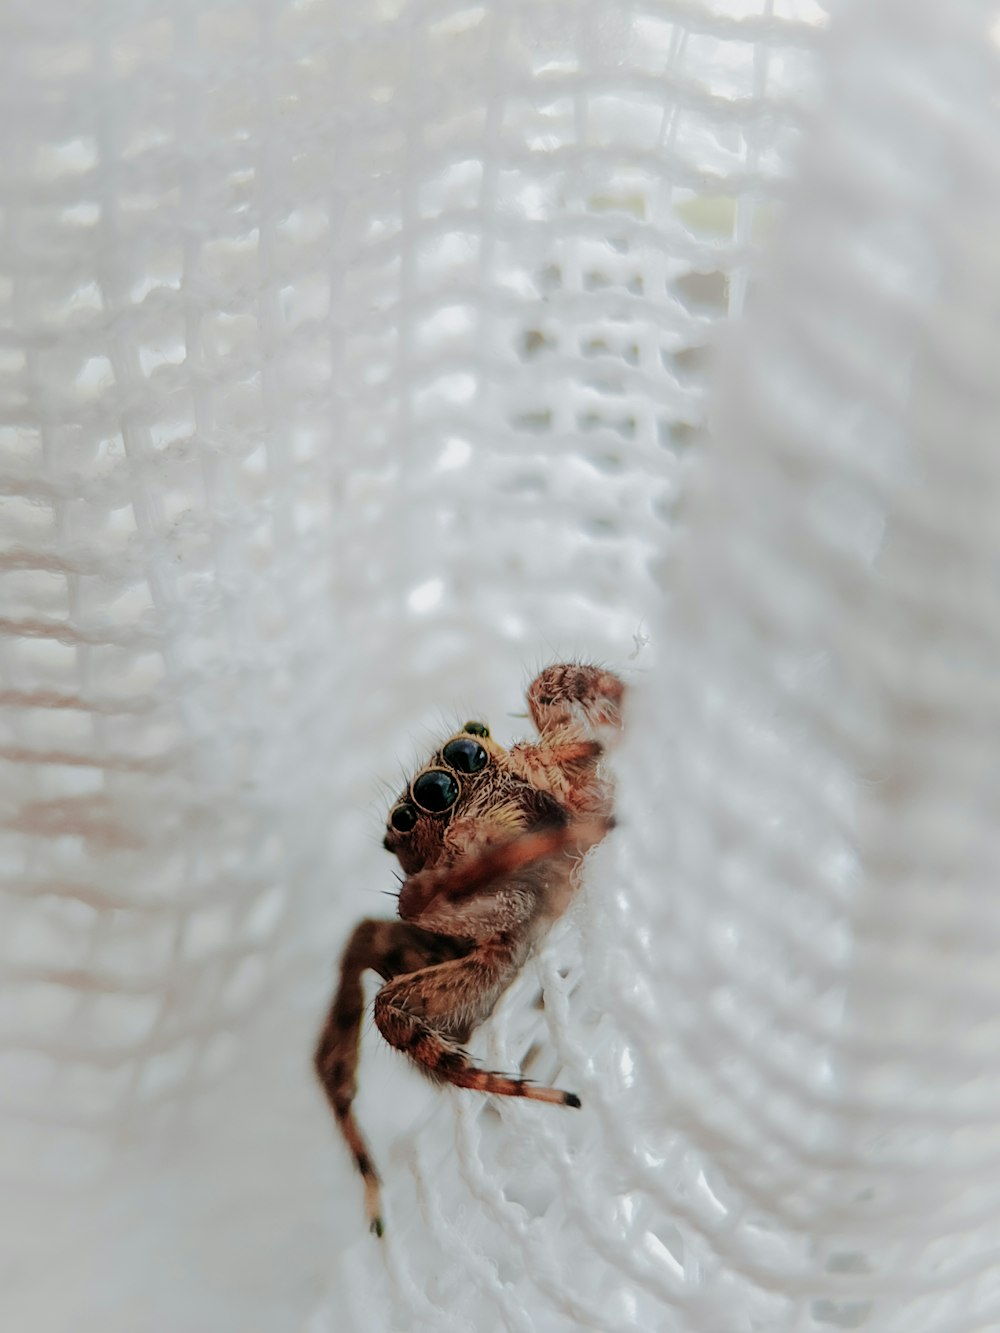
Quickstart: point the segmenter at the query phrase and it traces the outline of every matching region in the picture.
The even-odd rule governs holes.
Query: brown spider
[[[383,845],[396,855],[406,875],[398,899],[399,920],[362,920],[352,933],[341,962],[339,985],[316,1051],[315,1066],[339,1126],[364,1181],[367,1213],[373,1233],[383,1235],[379,1179],[353,1113],[363,1002],[361,975],[369,967],[385,980],[374,1002],[374,1021],[384,1037],[434,1080],[484,1092],[580,1107],[577,1095],[477,1067],[461,1046],[491,1013],[546,928],[564,912],[573,894],[580,857],[611,828],[612,789],[599,764],[606,743],[620,728],[624,687],[619,677],[596,667],[566,663],[548,667],[532,682],[526,697],[540,740],[518,743],[508,751],[492,739],[485,723],[469,722],[443,745],[409,783],[390,811]]]

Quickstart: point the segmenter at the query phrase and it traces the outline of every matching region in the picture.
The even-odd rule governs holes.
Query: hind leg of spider
[[[436,1081],[481,1092],[522,1098],[578,1108],[582,1103],[576,1094],[555,1088],[540,1087],[524,1079],[477,1067],[460,1044],[489,1014],[521,964],[510,958],[499,957],[496,947],[484,946],[459,959],[433,966],[385,985],[375,998],[374,1021],[388,1042],[411,1058],[427,1074]]]
[[[388,980],[458,956],[465,950],[458,942],[404,922],[366,919],[353,932],[341,960],[339,985],[317,1046],[313,1063],[340,1130],[364,1182],[367,1215],[372,1232],[380,1237],[383,1233],[379,1178],[366,1142],[352,1110],[356,1091],[360,1030],[364,1007],[362,975],[369,968]]]

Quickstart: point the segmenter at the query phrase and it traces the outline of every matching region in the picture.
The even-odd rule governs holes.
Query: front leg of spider
[[[472,1090],[578,1107],[577,1095],[477,1067],[462,1047],[475,1029],[488,1018],[545,930],[571,900],[582,855],[613,825],[611,787],[599,761],[621,724],[622,681],[600,668],[571,663],[546,668],[530,685],[527,704],[540,736],[506,750],[494,741],[484,723],[471,722],[443,744],[415,776],[390,810],[384,845],[396,855],[406,875],[399,897],[399,922],[364,921],[355,929],[342,959],[339,986],[316,1052],[316,1068],[339,1126],[364,1181],[367,1211],[373,1232],[383,1234],[379,1180],[353,1112],[363,998],[360,977],[369,968],[386,981],[375,1000],[374,1019],[382,1036],[434,1081]]]

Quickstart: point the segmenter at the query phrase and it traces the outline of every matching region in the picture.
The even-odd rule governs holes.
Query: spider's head
[[[441,855],[447,831],[456,816],[481,803],[484,785],[489,785],[496,775],[497,761],[506,753],[490,736],[488,727],[480,722],[467,722],[461,731],[446,741],[409,783],[390,809],[383,846],[397,856],[403,870],[409,875],[435,864]]]

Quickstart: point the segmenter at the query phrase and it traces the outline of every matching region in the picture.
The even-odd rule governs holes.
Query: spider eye
[[[407,802],[396,807],[390,814],[389,821],[392,828],[399,832],[408,832],[413,829],[417,821],[417,812],[414,806]]]
[[[441,813],[455,804],[460,794],[459,784],[451,774],[442,770],[430,770],[420,775],[412,785],[411,792],[414,803],[422,809],[430,813]]]
[[[447,743],[442,752],[442,758],[456,771],[469,774],[477,772],[484,768],[488,759],[486,750],[475,741],[462,737]]]
[[[482,722],[474,721],[467,721],[461,729],[468,734],[485,737],[489,737],[490,733],[488,726]]]

